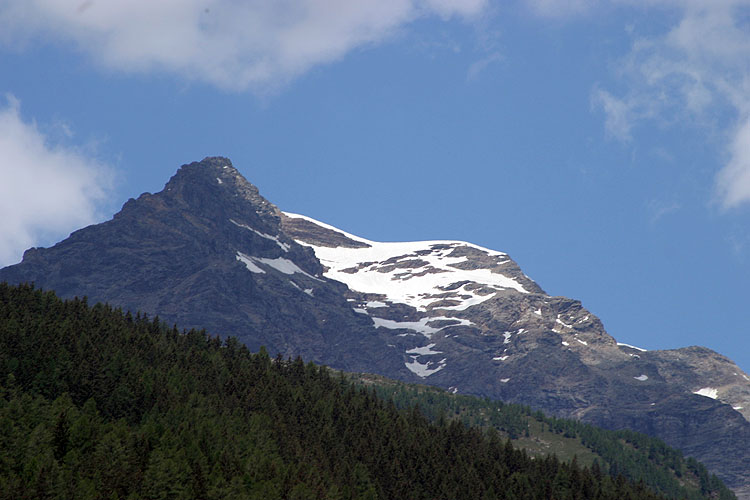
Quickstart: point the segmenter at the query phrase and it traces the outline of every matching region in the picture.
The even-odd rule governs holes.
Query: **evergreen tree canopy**
[[[63,302],[52,293],[0,284],[0,499],[42,498],[249,499],[502,499],[506,498],[647,499],[663,498],[644,485],[550,457],[534,458],[493,434],[451,420],[439,425],[430,423],[415,406],[405,411],[324,368],[297,360],[271,359],[266,352],[252,354],[233,337],[224,341],[195,330],[182,332],[157,320],[77,299]],[[720,482],[705,497],[725,495]]]

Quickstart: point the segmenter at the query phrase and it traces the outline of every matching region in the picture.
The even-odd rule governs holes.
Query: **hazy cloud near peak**
[[[70,147],[51,145],[34,123],[24,122],[21,116],[19,102],[11,96],[7,96],[7,104],[0,106],[0,214],[0,267],[18,262],[24,250],[40,243],[65,237],[73,230],[98,220],[98,204],[104,200],[110,189],[112,176],[110,169]]]
[[[470,18],[483,12],[487,0],[256,0],[237,1],[231,0],[89,0],[78,2],[66,0],[5,0],[0,7],[0,38],[10,43],[35,39],[72,42],[81,50],[106,67],[129,72],[165,71],[230,90],[266,91],[282,85],[317,65],[335,61],[356,48],[383,41],[405,24],[423,16],[436,15],[444,19],[455,17]]]

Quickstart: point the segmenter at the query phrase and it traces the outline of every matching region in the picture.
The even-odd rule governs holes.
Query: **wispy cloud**
[[[480,15],[488,0],[388,0],[368,1],[346,0],[248,0],[240,2],[232,0],[89,0],[77,2],[62,0],[5,0],[0,5],[0,39],[10,44],[37,39],[71,42],[106,67],[128,72],[164,71],[231,90],[271,91],[299,76],[315,66],[336,61],[355,49],[383,42],[408,23],[424,16],[438,16],[445,20],[455,17],[465,19]]]
[[[634,124],[634,116],[636,113],[636,108],[634,105],[614,96],[605,90],[601,89],[597,89],[592,93],[591,100],[592,108],[601,108],[605,115],[605,130],[608,136],[623,142],[629,142],[631,139],[631,130]]]
[[[467,72],[467,81],[473,81],[479,78],[480,75],[491,65],[502,61],[504,56],[499,52],[493,52],[472,63]]]
[[[21,116],[19,102],[12,96],[7,96],[7,103],[0,107],[0,234],[0,266],[18,262],[24,250],[41,242],[64,237],[72,230],[96,221],[99,216],[98,207],[110,190],[112,176],[109,168],[72,147],[52,144],[39,130],[35,123],[24,121]]]
[[[657,120],[667,125],[690,123],[725,137],[725,163],[716,176],[716,192],[720,203],[726,210],[750,202],[750,57],[750,31],[748,27],[749,0],[715,0],[708,2],[697,0],[650,0],[639,4],[622,0],[623,4],[632,3],[639,8],[661,7],[671,9],[677,21],[660,34],[635,39],[630,54],[620,63],[621,79],[628,89],[619,96],[599,88],[594,89],[592,100],[606,115],[605,127],[612,136],[626,140],[634,126],[644,119]]]
[[[724,137],[724,165],[716,174],[715,191],[720,205],[726,210],[750,203],[750,57],[750,0],[604,0],[600,2],[589,0],[525,0],[539,15],[561,18],[592,12],[604,6],[630,7],[635,9],[668,11],[676,21],[659,34],[635,38],[630,52],[617,66],[621,81],[628,89],[619,94],[596,86],[592,92],[591,105],[605,113],[605,130],[609,136],[623,142],[631,141],[633,129],[643,120],[655,120],[666,126],[691,123]],[[625,27],[631,35],[635,35],[633,25]]]
[[[733,256],[741,262],[746,262],[748,255],[747,249],[750,242],[750,237],[747,233],[746,228],[742,227],[735,227],[726,237],[726,241],[728,244]]]
[[[537,14],[548,17],[563,18],[587,12],[598,4],[601,0],[527,0],[527,2]]]
[[[730,160],[719,173],[717,177],[717,190],[725,208],[731,208],[750,201],[750,117],[745,117],[743,122],[730,134],[734,137],[728,148]]]
[[[651,224],[656,224],[661,219],[668,215],[679,211],[683,207],[680,203],[673,201],[657,200],[653,200],[647,204],[647,208],[650,213],[650,220]]]

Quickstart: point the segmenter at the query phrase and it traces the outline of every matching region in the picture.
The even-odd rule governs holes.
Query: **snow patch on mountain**
[[[437,344],[432,343],[425,346],[414,348],[406,351],[407,354],[427,355],[440,354],[443,352],[441,351],[433,351],[432,349]]]
[[[317,281],[322,281],[321,279],[311,275],[300,268],[296,264],[289,260],[281,257],[273,259],[249,256],[241,252],[237,252],[236,259],[244,263],[249,271],[261,274],[266,272],[257,264],[262,264],[270,267],[284,274],[291,275],[299,273]]]
[[[426,317],[422,318],[418,321],[409,321],[403,322],[375,317],[371,318],[376,327],[382,327],[390,329],[410,329],[421,333],[429,339],[434,334],[446,328],[461,325],[470,326],[471,322],[465,319],[444,317]],[[445,320],[455,322],[441,327],[433,327],[428,325],[429,322]]]
[[[717,399],[718,397],[718,390],[715,388],[709,387],[705,387],[693,392],[693,394],[695,394],[713,399]]]
[[[263,274],[265,271],[256,265],[253,258],[244,254],[241,252],[237,252],[236,259],[244,263],[249,271],[255,273]]]
[[[269,266],[285,274],[291,275],[297,273],[302,274],[314,280],[321,281],[320,279],[313,276],[301,269],[293,262],[287,259],[281,257],[273,259],[255,257],[254,260]]]
[[[343,282],[351,289],[359,292],[385,295],[388,301],[410,305],[421,311],[426,311],[431,308],[461,311],[490,299],[497,291],[512,290],[522,293],[529,293],[517,280],[487,268],[463,268],[470,259],[465,255],[460,255],[464,249],[478,250],[493,260],[493,265],[498,266],[508,260],[507,254],[487,249],[467,242],[444,240],[408,242],[375,242],[352,235],[331,226],[301,215],[285,213],[290,218],[301,218],[327,229],[340,233],[351,239],[368,245],[363,248],[329,247],[313,245],[302,241],[297,242],[313,248],[317,257],[327,269],[324,274],[328,278]]]
[[[412,358],[411,360],[405,363],[405,366],[411,371],[421,378],[425,378],[436,373],[446,367],[445,358],[438,362],[436,368],[431,368],[429,367],[436,363],[429,362],[424,364],[419,362],[416,358]]]
[[[230,222],[234,224],[239,227],[246,229],[264,238],[275,242],[284,252],[288,252],[290,249],[290,245],[286,243],[281,242],[278,237],[266,234],[258,231],[249,226],[242,224],[230,219]]]
[[[616,344],[622,347],[630,347],[631,349],[635,349],[636,351],[647,352],[649,351],[645,349],[642,349],[633,345],[627,344],[623,342],[619,342]]]
[[[372,319],[376,327],[382,327],[390,329],[409,329],[417,331],[429,338],[435,333],[436,333],[441,329],[428,326],[426,323],[432,320],[432,318],[423,318],[417,322],[399,322],[392,320],[373,317]]]
[[[637,350],[643,352],[649,352],[645,349],[641,348],[631,345],[625,343],[617,342],[618,347],[619,346],[626,347]]]
[[[560,318],[561,315],[558,314],[556,319],[555,322],[555,323],[560,325],[565,328],[571,329],[572,330],[573,329],[573,325],[568,324],[562,321]],[[554,330],[552,331],[559,331],[555,329],[558,327],[556,327],[552,329]]]

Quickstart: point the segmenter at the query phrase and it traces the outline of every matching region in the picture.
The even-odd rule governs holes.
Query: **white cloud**
[[[527,0],[527,2],[537,14],[547,17],[554,17],[561,18],[583,13],[588,11],[597,5],[602,0]]]
[[[723,208],[727,209],[750,203],[750,56],[750,0],[614,0],[604,1],[582,0],[525,0],[537,14],[548,17],[567,17],[591,12],[605,5],[625,6],[648,11],[669,12],[677,21],[659,35],[636,38],[629,55],[618,64],[618,70],[628,89],[620,96],[598,87],[592,91],[592,107],[599,108],[605,113],[605,130],[609,136],[624,142],[630,141],[633,128],[642,120],[658,120],[660,125],[693,124],[725,136],[725,163],[716,176],[716,192]],[[632,35],[634,28],[630,24],[626,29]]]
[[[7,96],[8,104],[0,108],[0,232],[0,266],[8,265],[19,261],[24,250],[34,245],[67,236],[71,230],[94,222],[98,217],[97,206],[105,197],[109,189],[111,176],[107,168],[72,148],[51,144],[34,123],[24,122],[20,114],[20,105],[14,97]]]
[[[653,200],[647,204],[647,208],[651,215],[650,221],[653,225],[666,216],[679,211],[682,207],[680,203],[674,201],[658,200]]]
[[[503,61],[503,57],[501,53],[497,52],[493,52],[469,65],[466,77],[467,81],[473,81],[478,79],[482,72],[483,72],[491,65]]]
[[[733,140],[729,148],[729,154],[730,160],[717,176],[717,189],[725,208],[731,208],[750,201],[750,119],[746,118],[744,122],[733,133]]]
[[[402,26],[420,17],[436,15],[442,18],[471,18],[483,12],[487,0],[165,0],[91,0],[72,2],[68,0],[4,0],[0,5],[0,38],[13,44],[35,39],[70,42],[104,66],[128,72],[164,71],[231,90],[269,91],[302,74],[314,66],[336,61],[352,50],[381,42],[394,34]]]
[[[606,91],[601,89],[594,90],[591,100],[592,107],[601,107],[605,114],[605,130],[609,136],[621,141],[626,142],[631,140],[631,129],[633,125],[633,114],[636,107],[631,103],[629,104]]]
[[[748,26],[750,0],[713,0],[709,2],[698,0],[651,0],[639,3],[622,0],[639,8],[668,8],[678,21],[659,35],[636,39],[628,56],[619,67],[628,89],[620,98],[596,88],[592,100],[605,112],[607,132],[620,139],[627,138],[637,122],[644,119],[657,119],[664,125],[691,123],[726,137],[725,144],[726,162],[716,177],[716,191],[724,208],[732,208],[750,202],[750,60],[750,30]]]

